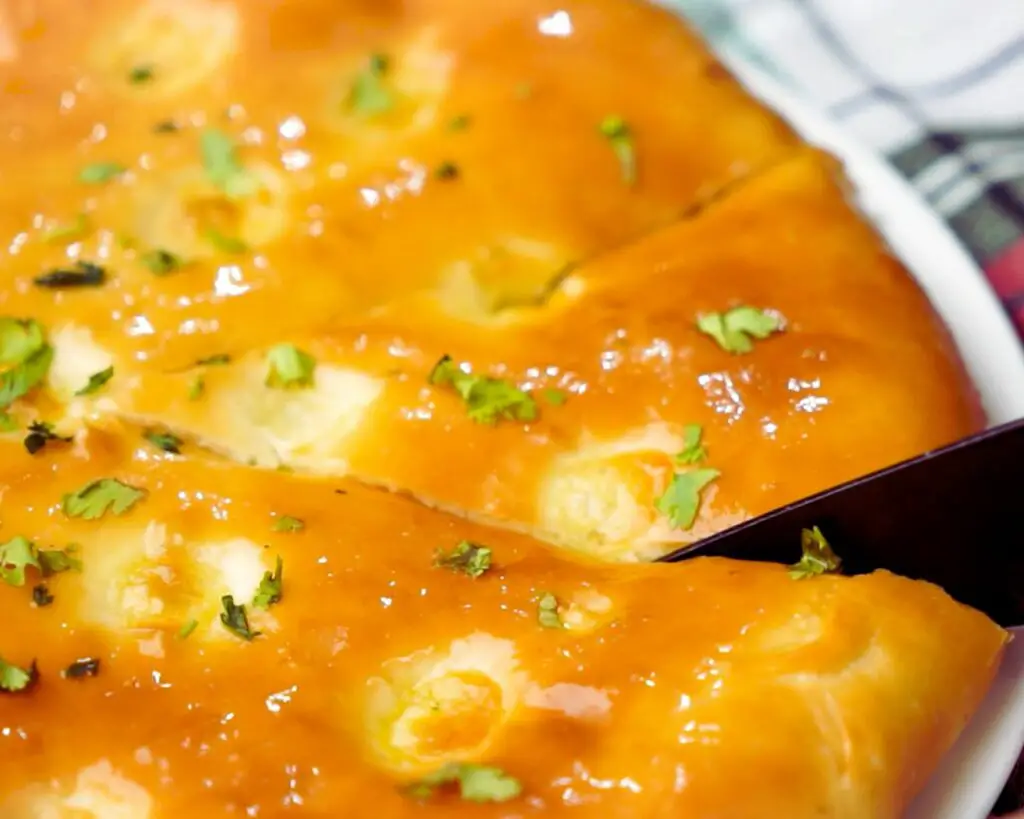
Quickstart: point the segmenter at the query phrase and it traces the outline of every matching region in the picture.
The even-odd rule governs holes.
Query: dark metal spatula
[[[1024,625],[1024,419],[992,429],[764,515],[662,557],[661,561],[674,562],[697,556],[720,556],[738,559],[794,563],[801,557],[801,531],[817,525],[840,558],[844,574],[859,574],[882,568],[910,578],[927,580],[944,588],[952,597],[983,612],[1004,627]]]

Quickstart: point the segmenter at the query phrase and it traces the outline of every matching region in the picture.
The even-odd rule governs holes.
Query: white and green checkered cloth
[[[661,0],[662,4],[682,11],[720,53],[752,62],[793,88],[866,144],[885,154],[950,225],[974,256],[1024,335],[1024,0]]]

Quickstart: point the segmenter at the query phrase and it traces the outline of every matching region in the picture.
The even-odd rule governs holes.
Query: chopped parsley
[[[155,74],[153,66],[149,64],[140,64],[133,67],[128,74],[128,79],[129,83],[137,85],[147,83],[154,79]]]
[[[500,769],[471,763],[449,762],[434,772],[426,775],[405,788],[407,794],[418,799],[426,799],[432,796],[438,788],[448,785],[457,785],[462,800],[481,803],[488,802],[504,802],[519,796],[522,790],[521,782]]]
[[[215,228],[211,227],[207,227],[204,231],[204,236],[208,242],[221,252],[229,254],[241,254],[248,251],[248,245],[240,239],[222,233]]]
[[[60,673],[64,679],[82,679],[88,677],[94,677],[98,675],[100,667],[100,660],[97,658],[81,658],[72,663]]]
[[[195,401],[199,399],[203,394],[205,390],[205,379],[201,376],[197,376],[190,382],[188,394],[189,400]]]
[[[200,136],[200,147],[203,167],[210,182],[231,199],[240,198],[254,194],[259,188],[258,180],[238,161],[235,141],[222,131],[212,128],[206,128]]]
[[[568,394],[566,391],[554,388],[546,388],[541,393],[546,401],[553,406],[559,406],[564,405],[568,398]]]
[[[176,133],[180,130],[180,126],[173,120],[163,120],[157,122],[153,127],[153,132],[157,134],[169,134]]]
[[[180,454],[180,448],[183,442],[179,437],[167,432],[160,432],[150,429],[143,432],[144,438],[158,448],[170,454]]]
[[[61,436],[55,433],[52,424],[36,421],[31,423],[23,443],[29,454],[34,455],[40,451],[50,442],[71,443],[73,436]]]
[[[470,116],[465,114],[454,116],[448,123],[448,130],[452,132],[459,132],[468,129],[472,121]]]
[[[702,429],[700,425],[694,424],[688,424],[683,427],[683,449],[674,457],[679,464],[695,464],[704,460],[707,455],[706,449],[701,442],[702,436]]]
[[[438,180],[443,181],[456,179],[460,174],[459,168],[454,162],[448,161],[444,161],[435,168],[434,176]]]
[[[803,529],[801,535],[802,558],[788,568],[790,577],[797,580],[827,573],[835,573],[840,571],[842,561],[834,552],[826,539],[818,527],[814,525],[813,529]]]
[[[555,595],[549,592],[545,592],[538,598],[538,621],[540,625],[546,628],[560,629],[564,627],[559,611],[559,602]]]
[[[278,555],[274,572],[265,571],[252,602],[253,607],[267,609],[281,600],[283,592],[283,559]]]
[[[106,512],[110,511],[115,515],[120,515],[126,512],[146,495],[145,490],[139,489],[115,479],[103,478],[89,483],[77,491],[63,495],[62,508],[67,517],[91,520],[103,517]]]
[[[313,377],[316,363],[313,357],[291,344],[283,343],[272,347],[267,353],[268,371],[265,382],[267,386],[279,388],[300,387],[309,387],[313,385],[314,381]]]
[[[140,257],[140,262],[155,275],[160,276],[168,275],[179,270],[182,265],[182,259],[169,251],[162,249],[155,249],[143,253]]]
[[[127,170],[126,167],[118,163],[110,162],[98,162],[87,165],[83,167],[79,174],[79,181],[88,184],[103,184],[121,175]]]
[[[223,610],[220,615],[220,620],[226,629],[245,640],[250,642],[261,633],[252,630],[249,624],[245,606],[235,604],[233,596],[229,594],[222,596],[221,601]]]
[[[384,79],[389,69],[389,60],[384,54],[373,54],[369,59],[366,67],[357,75],[352,84],[347,99],[347,106],[352,112],[368,117],[386,113],[394,107],[394,97],[384,83]]]
[[[671,526],[680,529],[689,529],[694,523],[700,506],[702,490],[721,474],[718,470],[710,468],[702,468],[674,474],[670,485],[655,504],[657,510],[667,517]]]
[[[7,662],[0,656],[0,691],[17,692],[27,689],[39,675],[34,661],[28,670]]]
[[[56,268],[34,278],[33,282],[36,286],[53,289],[64,289],[102,286],[106,279],[106,272],[103,267],[87,261],[77,260],[71,268]]]
[[[49,369],[53,356],[53,350],[47,343],[38,348],[19,363],[0,374],[0,409],[4,409],[16,400],[31,391],[38,383],[42,381]]]
[[[34,586],[32,590],[32,601],[35,606],[40,607],[45,607],[53,603],[54,597],[49,591],[48,587],[45,583],[41,583]]]
[[[479,577],[491,568],[492,560],[492,549],[466,540],[462,540],[447,553],[440,549],[436,554],[434,564],[439,567],[447,568],[455,572],[463,573],[473,578]]]
[[[18,319],[7,317],[0,317],[0,364],[7,365],[20,363],[45,345],[44,331],[42,325],[32,319]]]
[[[284,515],[276,518],[273,525],[273,530],[277,532],[297,532],[303,530],[305,525],[303,520],[292,516]]]
[[[429,383],[436,386],[451,386],[462,398],[466,404],[469,417],[478,423],[493,424],[502,419],[530,422],[537,418],[537,405],[530,394],[501,379],[464,373],[447,354],[434,366],[428,377]]]
[[[199,624],[197,619],[192,619],[183,624],[177,633],[177,637],[182,640],[186,639],[195,631]]]
[[[727,352],[738,354],[749,353],[753,348],[753,339],[763,340],[782,329],[781,319],[776,314],[757,308],[746,306],[739,306],[722,313],[710,313],[699,316],[697,320],[698,329],[715,340],[720,347]]]
[[[0,433],[12,432],[18,429],[18,422],[6,412],[0,410]]]
[[[225,365],[231,362],[231,356],[227,354],[215,354],[201,359],[200,359],[195,362],[197,366],[214,366]]]
[[[18,536],[0,545],[0,580],[12,586],[20,587],[25,585],[27,567],[34,567],[43,578],[72,569],[81,570],[81,563],[70,554],[71,550],[39,550],[33,542],[22,536]]]
[[[623,181],[629,185],[635,184],[637,179],[636,160],[635,148],[631,131],[627,122],[621,116],[608,116],[600,124],[599,131],[607,140],[619,163]]]
[[[114,375],[114,367],[110,366],[89,376],[88,383],[74,394],[77,396],[85,396],[93,394],[100,390]]]
[[[45,231],[43,235],[43,240],[48,243],[53,244],[65,243],[77,239],[82,238],[89,230],[89,223],[87,218],[83,213],[78,213],[72,222],[67,224],[57,225]]]

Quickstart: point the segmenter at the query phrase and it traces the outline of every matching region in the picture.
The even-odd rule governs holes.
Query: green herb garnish
[[[599,127],[599,131],[607,140],[619,162],[622,177],[624,182],[629,185],[635,184],[637,177],[635,148],[631,131],[628,124],[621,116],[609,116],[602,121]]]
[[[801,533],[801,545],[803,554],[799,561],[788,568],[790,577],[797,580],[827,573],[836,573],[840,571],[842,563],[841,559],[835,554],[830,545],[818,527],[814,525],[813,529],[803,529]]]
[[[106,280],[106,272],[103,267],[87,261],[77,260],[71,268],[56,268],[33,278],[33,282],[35,286],[52,289],[66,289],[102,286]]]
[[[481,803],[488,802],[506,802],[520,795],[522,788],[520,782],[500,769],[469,763],[449,762],[436,771],[407,786],[405,792],[410,796],[417,799],[426,799],[431,797],[437,789],[447,785],[457,785],[462,800]]]
[[[208,128],[200,134],[200,147],[203,166],[209,181],[231,199],[241,198],[254,194],[259,188],[258,180],[242,166],[237,157],[236,144],[230,136],[216,129]]]
[[[265,571],[252,602],[253,607],[267,609],[281,600],[283,592],[283,559],[278,555],[274,572]]]
[[[757,308],[746,306],[740,306],[731,309],[724,313],[710,313],[699,316],[697,320],[697,329],[713,338],[720,347],[727,352],[738,354],[749,353],[753,348],[753,339],[764,340],[772,334],[781,331],[782,325],[780,318],[774,314]]]
[[[141,263],[155,275],[160,276],[168,275],[179,270],[182,264],[181,259],[177,256],[169,251],[161,249],[155,249],[143,253],[139,258]]]
[[[683,449],[674,457],[679,464],[695,464],[705,459],[707,455],[706,450],[701,442],[702,434],[702,429],[700,425],[690,424],[683,427]]]
[[[245,605],[236,605],[232,595],[223,595],[221,601],[223,610],[220,616],[220,621],[228,630],[247,641],[251,641],[261,633],[251,629],[248,620]]]
[[[29,454],[34,455],[40,451],[51,441],[56,442],[69,443],[73,441],[73,436],[61,436],[55,433],[54,428],[50,423],[35,421],[29,425],[28,432],[23,443]]]
[[[180,454],[180,448],[183,442],[179,437],[168,432],[161,432],[154,430],[146,430],[143,434],[144,438],[158,448],[170,454]]]
[[[433,367],[427,381],[434,386],[451,386],[461,397],[466,404],[469,417],[478,423],[493,424],[502,419],[528,422],[537,419],[537,405],[530,394],[501,379],[464,373],[447,354]]]
[[[37,672],[35,662],[27,670],[7,662],[0,656],[0,691],[17,692],[27,689],[37,677]]]
[[[349,91],[347,102],[349,109],[355,113],[368,117],[386,113],[394,107],[394,97],[383,81],[389,69],[389,59],[383,54],[373,54],[370,58],[365,69],[356,76]]]
[[[26,580],[26,571],[28,567],[33,567],[44,577],[74,569],[81,570],[81,562],[71,555],[71,546],[66,550],[39,550],[34,543],[22,536],[18,536],[0,545],[0,580],[12,586],[24,587]]]
[[[128,80],[131,84],[143,84],[151,81],[154,77],[154,69],[152,65],[146,64],[140,64],[135,66],[129,71]]]
[[[492,561],[492,552],[490,548],[463,539],[447,553],[440,549],[435,556],[434,566],[443,567],[459,573],[463,573],[473,578],[477,578],[490,569]]]
[[[267,353],[268,371],[265,382],[267,386],[276,388],[309,387],[314,383],[315,358],[291,344],[284,343],[272,347]]]
[[[560,629],[564,626],[559,613],[559,602],[555,595],[546,591],[538,598],[538,621],[540,625],[546,628]]]
[[[303,530],[305,525],[303,520],[295,517],[285,515],[276,518],[272,527],[275,532],[297,532]]]
[[[99,162],[92,163],[83,167],[79,174],[79,181],[86,184],[102,184],[108,182],[124,173],[128,169],[123,165],[112,162]]]
[[[88,383],[74,394],[77,396],[87,396],[95,393],[113,377],[114,373],[114,367],[110,366],[89,376]]]
[[[89,483],[77,491],[63,495],[62,506],[65,516],[90,520],[101,518],[108,511],[120,516],[146,496],[145,490],[139,489],[115,479],[103,478]]]
[[[717,469],[704,468],[677,473],[673,477],[669,486],[661,497],[657,500],[655,505],[658,511],[665,515],[673,528],[688,529],[693,525],[700,507],[702,490],[721,474]]]

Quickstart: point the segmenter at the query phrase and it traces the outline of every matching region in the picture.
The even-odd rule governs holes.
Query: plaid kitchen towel
[[[886,155],[936,211],[944,217],[976,259],[1024,338],[1024,0],[668,0],[667,5],[679,7],[719,51],[752,61],[796,89],[861,140]]]

